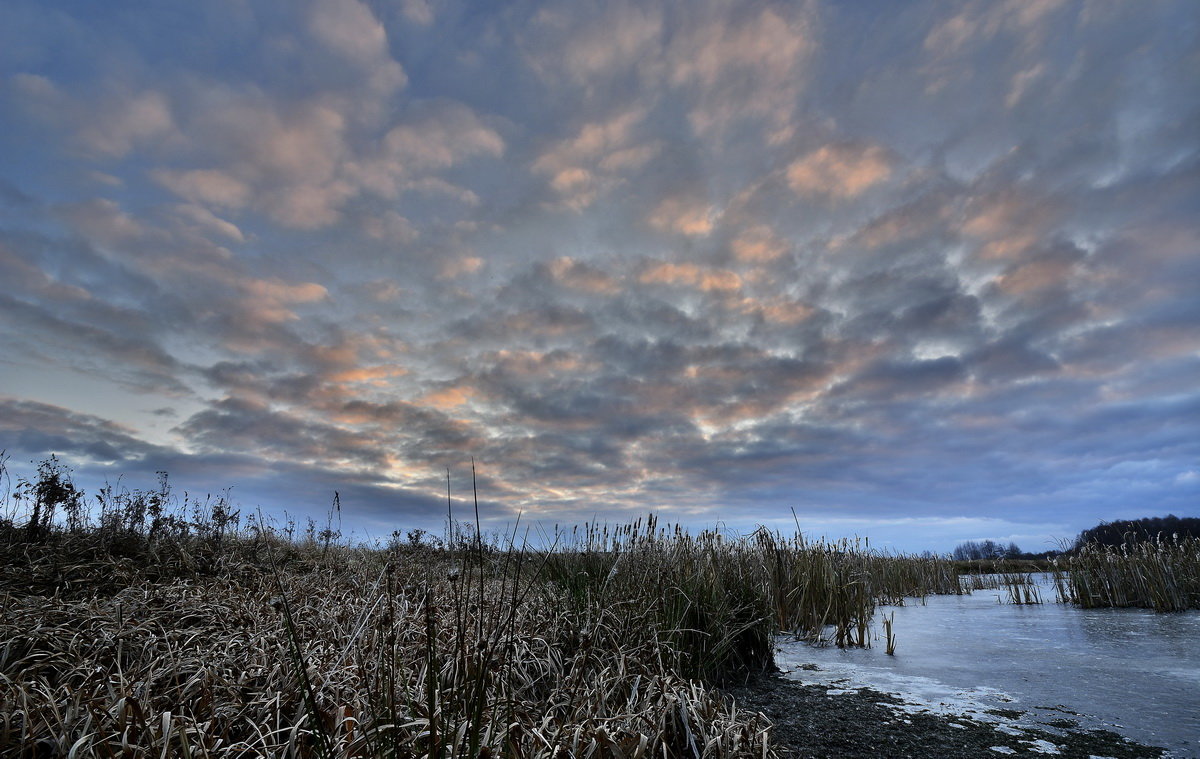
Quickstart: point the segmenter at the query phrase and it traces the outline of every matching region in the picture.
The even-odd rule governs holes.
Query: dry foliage
[[[1087,543],[1075,552],[1061,556],[1056,563],[1055,577],[1060,599],[1086,608],[1107,607],[1141,607],[1165,612],[1200,609],[1200,537],[1163,537],[1157,540],[1113,546]]]
[[[0,746],[6,754],[24,746],[26,755],[191,756],[474,756],[496,754],[519,756],[762,756],[767,749],[767,723],[756,715],[738,711],[699,682],[686,680],[667,667],[652,619],[634,604],[617,602],[581,614],[563,599],[563,590],[533,575],[532,556],[509,556],[505,574],[485,555],[481,566],[469,558],[335,548],[315,562],[294,548],[278,569],[230,562],[210,574],[165,582],[132,576],[118,593],[88,595],[83,588],[46,597],[5,588],[0,636],[0,696],[3,702]],[[63,555],[63,576],[98,570],[96,566],[72,566]],[[258,551],[286,552],[279,546],[262,545]],[[528,581],[516,571],[523,560]]]
[[[158,492],[101,493],[98,515],[88,511],[61,467],[44,466],[36,483],[17,483],[27,517],[0,519],[0,754],[19,756],[326,756],[701,757],[773,755],[766,719],[729,703],[713,686],[771,666],[773,636],[782,630],[843,645],[869,645],[868,625],[877,601],[959,590],[949,561],[880,556],[857,544],[810,544],[761,530],[745,538],[661,528],[651,519],[616,528],[588,526],[556,536],[540,551],[518,545],[514,534],[489,542],[454,530],[434,548],[419,539],[382,548],[347,547],[330,524],[300,536],[257,519],[243,525],[226,500],[178,503],[163,480]]]

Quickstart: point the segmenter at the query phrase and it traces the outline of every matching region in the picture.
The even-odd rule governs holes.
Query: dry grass
[[[164,478],[155,492],[101,492],[92,510],[56,461],[5,494],[0,535],[0,756],[215,757],[287,756],[292,757],[722,757],[774,755],[768,721],[729,702],[714,687],[771,666],[773,637],[781,632],[841,646],[869,646],[875,605],[967,591],[954,561],[882,555],[863,542],[815,543],[762,530],[741,537],[658,526],[653,518],[614,528],[591,525],[553,536],[549,549],[529,550],[510,535],[485,544],[476,528],[455,526],[435,548],[416,540],[383,548],[347,547],[333,523],[301,531],[240,518],[226,500],[179,501]],[[1200,542],[1193,539],[1119,549],[1086,549],[1062,560],[1057,577],[1061,597],[1084,606],[1137,605],[1167,610],[1200,606]],[[972,582],[1007,588],[1013,603],[1039,603],[1027,574],[1009,572]],[[888,654],[897,648],[889,618],[883,619]]]
[[[227,502],[177,502],[165,484],[156,493],[105,493],[91,514],[60,469],[49,468],[36,483],[19,483],[26,519],[0,518],[0,754],[18,756],[325,756],[702,757],[774,755],[765,718],[736,708],[714,686],[772,665],[772,639],[779,630],[843,645],[870,645],[868,625],[877,602],[959,590],[950,562],[876,555],[857,544],[813,544],[761,530],[744,538],[661,527],[651,519],[616,528],[584,527],[558,536],[550,550],[529,550],[508,536],[491,544],[455,533],[438,549],[413,543],[382,549],[345,546],[331,525],[303,532],[240,520]]]
[[[1035,573],[1026,571],[997,571],[992,573],[964,575],[961,581],[964,591],[969,592],[994,589],[1007,591],[1008,603],[1016,605],[1035,605],[1043,603],[1040,587],[1035,579]]]
[[[124,589],[110,596],[69,593],[30,596],[6,587],[0,624],[0,752],[29,755],[161,756],[449,756],[501,754],[516,756],[701,756],[763,755],[767,748],[767,723],[756,715],[738,711],[701,683],[687,680],[667,666],[654,622],[645,610],[620,601],[579,614],[552,583],[519,580],[517,569],[536,557],[509,556],[507,570],[431,555],[385,553],[335,547],[320,561],[297,550],[275,573],[260,565],[229,564],[208,575],[165,582],[132,576]],[[68,574],[92,570],[63,564]]]
[[[1149,608],[1165,612],[1200,608],[1200,538],[1164,538],[1156,541],[1127,544],[1119,547],[1088,544],[1073,554],[1065,554],[1057,560],[1055,577],[1060,599],[1086,608],[1107,607],[1132,607]]]

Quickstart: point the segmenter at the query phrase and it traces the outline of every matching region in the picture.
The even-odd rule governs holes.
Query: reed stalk
[[[1179,538],[1163,536],[1156,540],[1113,546],[1087,544],[1078,551],[1058,557],[1054,574],[1059,599],[1087,608],[1110,607],[1141,607],[1166,612],[1200,608],[1200,538]]]

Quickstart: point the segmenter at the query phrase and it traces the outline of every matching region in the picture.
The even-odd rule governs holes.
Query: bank
[[[967,757],[998,757],[1009,756],[1078,758],[1107,757],[1118,759],[1167,756],[1165,749],[1134,743],[1111,731],[1084,729],[1068,718],[1045,722],[1045,729],[1012,727],[1003,720],[995,723],[966,716],[897,709],[903,702],[896,696],[864,688],[844,692],[771,672],[724,690],[741,708],[760,712],[773,723],[772,742],[782,756],[805,757],[960,759]]]

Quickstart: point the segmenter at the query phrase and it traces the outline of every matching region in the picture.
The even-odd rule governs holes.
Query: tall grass
[[[861,542],[816,543],[760,529],[748,536],[729,536],[709,530],[695,534],[676,528],[659,528],[653,517],[620,527],[584,526],[566,535],[548,562],[548,575],[568,592],[568,596],[584,608],[629,602],[652,611],[677,668],[688,675],[717,681],[771,664],[771,640],[780,630],[808,640],[846,646],[870,646],[870,624],[877,602],[900,604],[907,597],[960,592],[957,574],[948,560],[872,554]]]
[[[870,552],[862,542],[845,540],[833,544],[808,542],[800,535],[788,538],[761,529],[754,537],[767,568],[766,585],[770,591],[777,629],[814,641],[830,641],[840,646],[866,646],[870,644],[870,622],[877,603],[902,604],[906,598],[959,592],[958,577],[950,562],[943,559],[891,556]]]
[[[727,702],[714,687],[772,666],[772,640],[779,631],[844,646],[871,645],[870,622],[877,603],[961,591],[950,561],[881,555],[859,542],[815,543],[761,529],[747,536],[689,532],[648,519],[617,527],[585,525],[551,537],[551,546],[532,550],[513,533],[485,542],[477,529],[453,528],[437,548],[417,538],[381,549],[347,546],[332,519],[322,529],[241,516],[226,498],[196,500],[174,495],[165,476],[153,492],[107,489],[89,503],[53,461],[32,482],[18,481],[0,521],[0,749],[1,755],[386,757],[495,756],[771,756],[767,720]]]
[[[1035,573],[1027,571],[1012,571],[1010,562],[995,562],[996,566],[993,572],[964,575],[961,580],[962,587],[967,592],[993,589],[1006,591],[1008,603],[1015,605],[1036,605],[1042,603],[1040,586],[1034,578]]]
[[[1055,579],[1060,599],[1074,603],[1084,608],[1109,607],[1132,607],[1149,608],[1165,612],[1200,608],[1200,538],[1161,538],[1157,540],[1113,546],[1086,544],[1076,552],[1059,557],[1056,563]]]
[[[111,595],[90,593],[81,585],[54,595],[31,595],[9,584],[0,598],[0,700],[0,754],[34,755],[79,752],[103,756],[189,752],[194,756],[273,755],[302,756],[426,756],[640,754],[669,756],[762,754],[766,747],[766,723],[725,703],[711,688],[676,673],[664,651],[655,615],[628,602],[577,609],[555,585],[537,580],[535,557],[514,555],[488,560],[481,568],[465,557],[385,553],[335,546],[326,553],[275,544],[280,569],[242,562],[253,556],[244,540],[230,541],[227,567],[204,575],[149,581],[131,569],[123,589]],[[75,576],[94,571],[61,554],[53,563]]]

